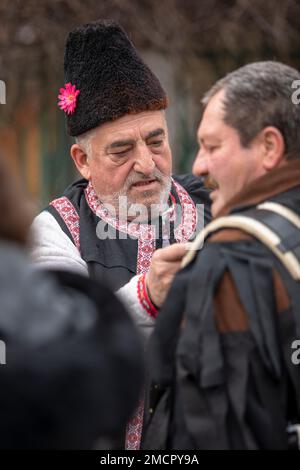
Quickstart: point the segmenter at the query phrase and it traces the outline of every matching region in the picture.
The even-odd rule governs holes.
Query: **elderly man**
[[[300,370],[295,349],[300,340],[300,208],[300,106],[292,102],[293,84],[300,76],[297,70],[277,62],[258,62],[241,68],[218,81],[204,98],[204,112],[198,131],[200,149],[194,164],[194,172],[198,175],[208,175],[216,188],[211,194],[214,221],[206,227],[194,246],[197,251],[205,237],[209,239],[187,267],[178,274],[156,325],[151,344],[152,356],[147,429],[144,448],[203,449],[283,449],[299,442],[300,402]]]
[[[76,182],[67,189],[63,196],[51,202],[48,208],[37,217],[33,226],[35,238],[33,257],[36,263],[48,268],[62,267],[84,273],[104,282],[115,290],[121,289],[118,294],[128,302],[136,315],[137,322],[145,329],[151,329],[158,308],[162,305],[165,294],[185,252],[184,243],[194,236],[203,219],[203,212],[199,214],[196,206],[205,204],[205,219],[209,220],[209,198],[206,190],[196,177],[190,176],[171,178],[172,160],[164,111],[167,106],[167,97],[157,78],[142,60],[121,27],[110,20],[102,20],[78,28],[70,33],[66,45],[64,66],[66,83],[65,87],[60,89],[59,106],[66,113],[68,133],[77,140],[71,148],[71,156],[78,170],[84,179]],[[167,250],[157,250],[152,260],[155,250],[168,246]]]
[[[167,106],[167,97],[158,80],[142,60],[123,30],[115,23],[104,20],[82,26],[71,32],[67,40],[64,63],[66,84],[60,91],[59,106],[66,114],[69,134],[77,139],[71,150],[71,155],[76,166],[84,179],[76,182],[67,189],[63,196],[51,202],[48,208],[37,217],[33,225],[35,244],[32,257],[41,267],[70,269],[86,274],[109,285],[128,306],[136,322],[146,335],[153,327],[156,316],[185,252],[185,243],[194,236],[203,218],[209,220],[209,200],[207,191],[196,177],[190,176],[171,178],[172,161],[164,110]],[[133,425],[128,440],[128,448],[136,448],[138,433]]]

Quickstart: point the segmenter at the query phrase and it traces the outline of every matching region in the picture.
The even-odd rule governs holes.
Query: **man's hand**
[[[175,244],[155,251],[152,257],[150,268],[146,276],[146,284],[149,295],[152,301],[157,307],[161,307],[166,297],[175,275],[180,269],[182,258],[187,254],[187,244],[182,243],[180,244]]]

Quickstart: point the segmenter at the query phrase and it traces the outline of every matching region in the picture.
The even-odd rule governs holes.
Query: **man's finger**
[[[160,252],[160,256],[161,260],[166,261],[172,262],[173,261],[179,261],[184,257],[187,252],[186,244],[182,243],[178,244],[174,244],[165,248],[162,248]]]

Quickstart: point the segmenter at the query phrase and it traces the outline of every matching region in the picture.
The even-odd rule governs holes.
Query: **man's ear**
[[[285,153],[285,145],[283,136],[281,132],[277,128],[272,126],[268,126],[262,130],[261,135],[261,142],[263,149],[263,156],[262,163],[263,167],[266,171],[270,171],[280,165],[284,159]]]
[[[79,144],[73,144],[70,150],[70,153],[73,160],[77,168],[77,169],[80,173],[85,179],[90,180],[90,168],[88,159],[87,155],[83,149]]]

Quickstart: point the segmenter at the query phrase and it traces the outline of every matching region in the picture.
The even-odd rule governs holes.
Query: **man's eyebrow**
[[[106,146],[106,151],[120,147],[129,146],[134,145],[134,140],[132,139],[128,139],[124,140],[118,140],[111,143]]]
[[[204,145],[208,142],[206,141],[210,142],[212,141],[218,143],[220,142],[220,138],[215,136],[214,134],[207,133],[201,137],[199,136],[197,140],[198,140],[199,145],[203,144]]]
[[[165,136],[165,130],[161,128],[158,128],[150,132],[146,135],[145,140],[148,140],[149,139],[160,135]]]
[[[106,146],[105,150],[108,151],[121,147],[129,146],[133,146],[135,144],[135,140],[133,139],[125,139],[123,140],[117,140],[113,142],[112,142]],[[164,136],[165,134],[165,130],[161,128],[154,129],[156,130],[151,131],[146,135],[145,140],[161,135]]]

